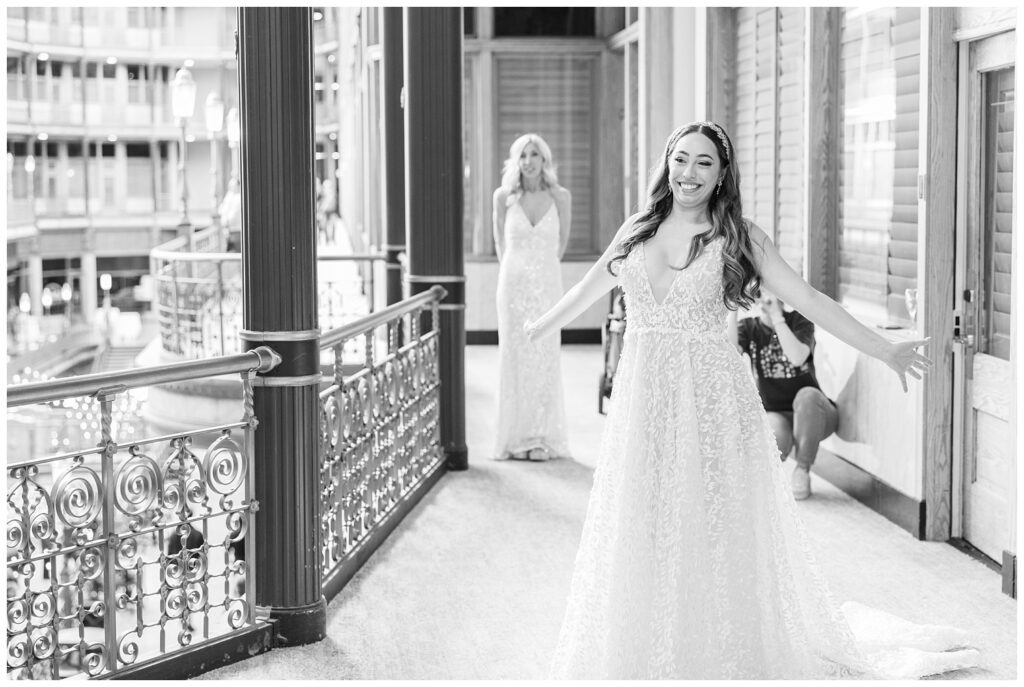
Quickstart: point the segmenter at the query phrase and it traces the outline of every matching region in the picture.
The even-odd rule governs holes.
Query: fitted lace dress
[[[679,272],[660,303],[652,293],[641,244],[621,263],[619,279],[627,297],[628,325],[565,615],[553,665],[555,678],[716,678],[915,677],[975,665],[979,654],[973,649],[950,650],[966,645],[964,633],[952,628],[916,625],[859,605],[835,605],[819,572],[784,475],[773,435],[747,366],[727,338],[722,290],[722,239],[714,239],[688,268]]]
[[[559,218],[554,202],[534,226],[517,201],[507,210],[505,222],[505,245],[498,275],[497,302],[500,365],[498,423],[495,458],[504,458],[534,449],[543,449],[552,457],[569,455],[565,427],[565,416],[560,361],[560,342],[556,335],[533,342],[528,341],[523,329],[526,320],[536,320],[556,303],[563,295],[559,257]]]

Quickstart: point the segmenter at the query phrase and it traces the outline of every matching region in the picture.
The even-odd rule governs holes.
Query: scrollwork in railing
[[[439,378],[437,305],[444,292],[439,289],[407,301],[357,323],[326,334],[321,343],[333,349],[335,362],[333,383],[321,392],[321,519],[323,571],[327,579],[413,489],[442,466],[439,426]],[[343,352],[353,339],[362,339],[364,358],[358,369],[352,369]],[[430,322],[426,331],[420,330],[423,321]]]
[[[251,382],[245,384],[239,422],[197,429],[180,435],[150,437],[119,444],[111,417],[115,397],[134,387],[172,380],[235,372],[248,381],[252,368],[271,369],[279,360],[268,348],[228,358],[13,387],[9,391],[9,408],[39,402],[61,407],[62,394],[94,395],[101,414],[102,440],[99,447],[26,460],[7,467],[8,678],[46,678],[113,676],[131,665],[152,660],[166,653],[228,635],[255,623],[254,580],[241,555],[245,536],[251,532],[255,503],[251,498],[252,429],[255,425]]]

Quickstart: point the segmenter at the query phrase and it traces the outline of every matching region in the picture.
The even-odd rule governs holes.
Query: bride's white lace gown
[[[558,301],[563,294],[559,256],[559,217],[554,202],[534,226],[518,201],[507,209],[504,227],[505,245],[499,270],[496,301],[497,305],[500,365],[498,423],[494,456],[501,459],[536,448],[545,449],[552,456],[569,456],[560,363],[560,343],[557,335],[530,343],[522,329],[526,321],[537,319]]]
[[[916,677],[977,664],[977,650],[944,651],[965,645],[964,633],[952,628],[916,625],[859,605],[835,605],[819,572],[783,472],[776,445],[747,366],[727,338],[721,280],[723,239],[714,239],[688,268],[678,273],[660,303],[654,298],[645,267],[643,245],[637,246],[620,265],[619,277],[627,298],[628,324],[563,625],[553,663],[555,678],[801,678],[855,676]]]

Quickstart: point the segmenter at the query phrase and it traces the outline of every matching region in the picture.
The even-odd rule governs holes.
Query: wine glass
[[[918,288],[907,288],[905,291],[905,303],[907,311],[912,321],[916,322],[916,318],[918,309]]]

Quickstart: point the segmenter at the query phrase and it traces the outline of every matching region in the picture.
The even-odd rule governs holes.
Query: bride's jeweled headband
[[[679,127],[669,139],[669,149],[677,141],[681,132],[688,128],[696,126],[710,128],[717,136],[721,142],[726,154],[726,161],[731,163],[731,158],[732,152],[727,138],[723,129],[717,123],[710,121],[698,121]],[[672,151],[667,150],[666,155]]]

